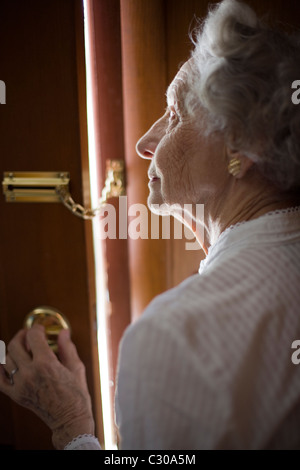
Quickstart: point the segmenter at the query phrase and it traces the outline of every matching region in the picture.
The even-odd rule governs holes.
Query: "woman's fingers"
[[[1,364],[0,367],[0,391],[10,396],[11,388],[11,381],[8,375],[7,370],[3,367],[5,366]]]
[[[38,324],[36,324],[26,332],[26,341],[27,349],[29,349],[32,355],[33,359],[46,359],[44,360],[57,358],[54,353],[49,346],[47,340],[44,327]]]
[[[77,353],[77,349],[75,345],[70,338],[70,334],[69,330],[61,330],[58,337],[58,355],[61,362],[64,366],[72,372],[80,375],[81,378],[85,377],[85,368]]]
[[[3,365],[1,365],[0,372],[0,391],[7,394],[12,397],[13,391],[11,386],[14,384],[15,374],[19,371],[19,367],[23,368],[25,366],[30,363],[31,357],[27,350],[25,345],[26,339],[26,330],[20,330],[13,338],[10,342],[7,347],[6,363]]]
[[[7,362],[6,360],[7,366],[10,359],[15,362],[17,366],[31,362],[31,357],[26,347],[26,330],[20,330],[13,338],[10,342],[7,347]]]
[[[7,354],[6,363],[7,364],[3,365],[3,369],[4,369],[7,376],[9,378],[11,373],[17,369],[18,367],[15,361],[8,355]]]

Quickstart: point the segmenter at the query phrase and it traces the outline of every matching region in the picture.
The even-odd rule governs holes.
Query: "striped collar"
[[[230,254],[235,251],[245,247],[262,247],[266,245],[282,244],[293,241],[300,241],[300,206],[269,212],[253,220],[240,222],[227,228],[219,237],[215,243],[209,247],[207,257],[200,262],[199,273],[202,274],[212,262],[220,258],[220,256],[226,252]]]

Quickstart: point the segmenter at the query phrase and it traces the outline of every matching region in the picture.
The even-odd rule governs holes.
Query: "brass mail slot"
[[[61,202],[61,198],[56,188],[65,188],[68,192],[68,188],[70,179],[68,172],[5,172],[2,184],[5,197],[7,202]]]

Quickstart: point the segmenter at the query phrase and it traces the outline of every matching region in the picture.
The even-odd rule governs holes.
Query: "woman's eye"
[[[177,118],[177,114],[174,108],[173,110],[171,107],[169,114],[169,120],[172,121],[176,119]]]
[[[168,123],[167,121],[168,127],[167,125],[168,131],[169,131],[173,129],[177,124],[179,120],[179,117],[177,113],[175,108],[173,106],[168,108]]]

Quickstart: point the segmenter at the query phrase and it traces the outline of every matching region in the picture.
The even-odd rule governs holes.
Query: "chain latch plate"
[[[75,215],[85,220],[94,218],[109,198],[118,197],[125,194],[125,166],[123,160],[108,160],[106,164],[106,178],[105,183],[97,208],[86,208],[74,201],[70,193],[69,188],[70,177],[68,172],[5,172],[2,184],[5,197],[7,202],[60,202]]]
[[[69,180],[70,182],[69,173],[65,172],[5,172],[2,184],[4,194],[7,202],[60,202],[60,198],[56,189],[58,186],[62,187],[66,190],[68,190]]]

